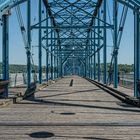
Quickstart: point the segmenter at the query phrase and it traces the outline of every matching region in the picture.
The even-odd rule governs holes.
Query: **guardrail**
[[[107,86],[103,84],[93,80],[86,78],[84,78],[95,85],[105,91],[111,95],[124,102],[128,104],[130,104],[134,106],[140,107],[140,100],[130,96],[124,93],[113,88]]]

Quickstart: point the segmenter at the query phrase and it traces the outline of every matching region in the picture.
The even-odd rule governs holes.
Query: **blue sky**
[[[22,38],[18,24],[16,15],[14,9],[12,9],[10,19],[10,24],[9,28],[10,34],[10,51],[9,49],[10,55],[10,63],[13,64],[26,64],[26,53],[23,42]],[[133,16],[133,12],[129,10],[123,35],[119,51],[119,63],[124,64],[133,64],[134,50],[134,34],[133,32],[134,28],[133,21],[134,21]],[[38,11],[36,3],[33,3],[32,12],[32,19],[36,19],[37,21],[37,17]],[[37,31],[33,31],[32,36],[34,38],[32,43],[33,45],[37,45],[38,35],[37,36],[38,32]],[[21,8],[23,14],[25,26],[26,26],[26,4],[23,4]],[[37,48],[33,48],[32,52],[35,54],[34,57],[35,64],[39,63],[38,62],[38,55]],[[108,47],[108,62],[110,62],[110,56],[112,49],[113,48]],[[2,41],[0,41],[0,62],[2,59],[2,44],[1,46]],[[112,40],[110,34],[108,37],[108,45],[110,45],[112,44]],[[43,49],[43,65],[45,65],[45,52]],[[0,40],[2,35],[2,30],[0,26]],[[111,6],[110,10],[112,8]],[[34,20],[33,21],[34,23]]]

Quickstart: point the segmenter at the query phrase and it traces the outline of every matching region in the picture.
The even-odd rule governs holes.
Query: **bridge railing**
[[[134,74],[121,74],[120,76],[120,80],[119,85],[127,88],[134,89]]]

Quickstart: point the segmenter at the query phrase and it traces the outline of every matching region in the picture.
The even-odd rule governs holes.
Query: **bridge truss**
[[[3,66],[2,70],[3,74],[3,79],[8,81],[9,77],[8,75],[9,53],[8,54],[9,47],[8,24],[9,24],[8,19],[10,15],[9,13],[11,8],[17,7],[17,13],[19,8],[22,3],[26,3],[27,7],[27,27],[25,28],[22,22],[22,13],[18,13],[18,17],[20,22],[20,26],[26,48],[27,54],[27,80],[28,88],[30,88],[31,82],[31,73],[32,69],[31,65],[32,61],[31,50],[31,32],[34,30],[38,30],[38,55],[39,83],[42,84],[42,58],[42,51],[46,51],[46,80],[49,81],[49,64],[51,68],[51,80],[70,74],[77,74],[81,76],[87,77],[91,79],[97,80],[106,84],[108,83],[110,76],[113,72],[113,80],[114,88],[118,88],[118,52],[122,36],[128,9],[134,10],[134,50],[135,54],[134,63],[135,68],[134,69],[135,74],[134,79],[135,87],[134,89],[135,97],[140,98],[140,90],[139,86],[140,76],[140,42],[139,38],[140,30],[140,4],[139,0],[110,0],[108,3],[108,0],[40,0],[36,1],[38,6],[38,21],[36,24],[32,25],[31,17],[32,13],[32,4],[35,1],[29,0],[0,0],[0,14],[2,18],[3,26],[3,53],[2,51],[3,59]],[[110,65],[107,69],[107,52],[108,42],[107,40],[108,32],[111,32],[112,36],[112,48],[113,48]],[[101,69],[101,54],[103,58],[103,80],[101,77],[102,74]],[[122,8],[121,12],[117,10],[120,4]],[[108,9],[108,5],[110,5],[111,9]],[[114,14],[109,14],[108,11],[112,13]],[[41,16],[45,14],[45,17]],[[5,96],[8,96],[7,92]]]

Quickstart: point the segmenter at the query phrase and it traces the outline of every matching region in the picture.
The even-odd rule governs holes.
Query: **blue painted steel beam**
[[[38,2],[39,8],[37,9],[39,9],[38,13],[39,17],[39,32],[38,36],[39,34],[38,38],[39,36],[38,40],[39,44],[38,53],[38,63],[39,77],[39,84],[42,84],[42,31],[41,27],[42,13],[42,2],[43,1],[39,0],[39,4]]]
[[[2,19],[3,24],[2,22],[3,27],[2,25],[3,30],[2,39],[3,37],[2,46],[2,76],[3,80],[7,80],[5,81],[9,80],[9,15],[7,14],[5,15],[4,16],[3,14]],[[6,98],[8,97],[8,85],[6,88],[3,96]]]
[[[50,62],[51,60],[50,64],[51,62],[51,80],[53,80],[53,56],[52,52],[53,48],[53,44],[52,40],[53,36],[53,30],[51,30],[51,57]]]
[[[107,39],[106,36],[107,36],[106,32],[106,28],[104,28],[103,31],[103,38],[104,36],[103,42],[104,46],[103,51],[103,59],[104,65],[103,78],[103,83],[106,84],[107,80],[106,81],[107,77],[106,79],[107,75],[107,45],[106,47],[107,43]],[[107,13],[106,6],[107,8],[106,4],[106,0],[104,0],[103,3],[103,10],[104,8],[103,12],[104,26],[106,26],[106,11]]]
[[[64,37],[59,39],[64,40],[74,40],[72,39],[77,40],[86,40],[87,38],[80,38],[76,37],[78,38],[70,38],[72,37],[64,38]],[[101,37],[98,38],[98,37],[94,38],[88,38],[89,39],[89,40],[94,39],[98,40],[99,39],[104,39]],[[48,38],[50,40],[57,40],[57,38]],[[46,39],[46,38],[42,38],[45,39]]]
[[[27,3],[27,44],[28,42],[27,47],[27,87],[30,88],[31,82],[31,29],[30,31],[31,23],[31,0],[28,0]]]
[[[97,52],[98,62],[98,82],[100,82],[100,51]],[[98,48],[100,48],[100,38],[98,41]],[[100,18],[100,9],[98,12],[98,18]],[[100,34],[100,28],[98,28],[98,37]],[[98,24],[99,27],[100,25],[100,21],[99,19],[97,24]]]
[[[114,27],[114,42],[113,40],[114,44],[114,88],[117,88],[118,86],[118,53],[117,38],[118,38],[117,33],[117,25],[118,27],[117,22],[118,12],[117,1],[114,1],[113,3],[113,7],[114,11],[113,9],[114,13],[113,11],[114,15],[113,13]]]
[[[57,79],[59,76],[59,56],[58,58],[59,52],[58,39],[57,40]],[[57,35],[57,37],[58,37],[58,36]]]
[[[62,54],[60,57],[60,77],[64,76],[63,75],[63,69],[62,58]]]
[[[54,79],[56,79],[56,75],[55,71],[56,67],[56,56],[54,55],[53,60],[54,66],[53,67],[53,71]],[[55,46],[53,46],[54,48],[54,54],[57,54],[56,53]],[[58,37],[56,35],[56,32],[54,32],[54,37]],[[56,46],[56,41],[58,40],[55,40],[55,44]]]
[[[48,48],[49,50],[48,45],[48,40],[47,38],[46,41],[46,81],[50,80],[49,79],[49,65],[48,67],[49,59],[49,55]],[[48,10],[46,8],[46,20],[47,18],[46,23],[46,37],[48,38],[48,27],[47,29],[48,25]]]
[[[0,16],[7,14],[8,11],[12,8],[27,1],[28,0],[0,0]]]
[[[93,56],[90,57],[90,61],[91,73],[90,78],[93,79]],[[90,49],[90,54],[92,54],[93,50],[92,40],[90,40],[90,47],[89,45]],[[90,34],[92,39],[93,32],[91,30]],[[95,44],[94,43],[94,45],[95,45]]]
[[[61,26],[63,25],[54,27],[48,26],[47,28],[50,29],[72,29],[70,28],[75,29],[80,29],[78,28],[85,29],[89,29],[89,28],[90,27],[83,25],[85,26],[80,25],[82,26],[78,25],[80,26]],[[95,28],[100,28],[113,29],[113,25],[109,25],[111,26],[108,25],[106,26],[91,26],[90,29],[92,29],[93,30]],[[33,29],[37,29],[41,27],[34,25],[30,28]],[[42,29],[45,29],[46,28],[45,26],[41,26]],[[38,22],[38,24],[39,24],[39,23]]]
[[[135,12],[140,14],[140,9],[139,11],[140,7],[140,1],[138,0],[124,0],[126,1],[122,0],[117,0],[118,2],[124,5],[125,5],[131,9]]]
[[[48,59],[49,59],[48,56],[49,58],[48,51],[46,49],[46,81],[50,80],[49,79],[49,72]]]
[[[96,52],[96,46],[95,45],[93,46],[94,52],[95,54],[93,55],[94,61],[94,80],[96,80],[96,56],[95,50]],[[93,34],[95,39],[96,35],[95,32]],[[94,45],[96,43],[94,39]],[[95,29],[94,28],[94,30],[95,30]]]
[[[138,13],[134,13],[134,96],[139,99],[140,99],[140,15]]]

